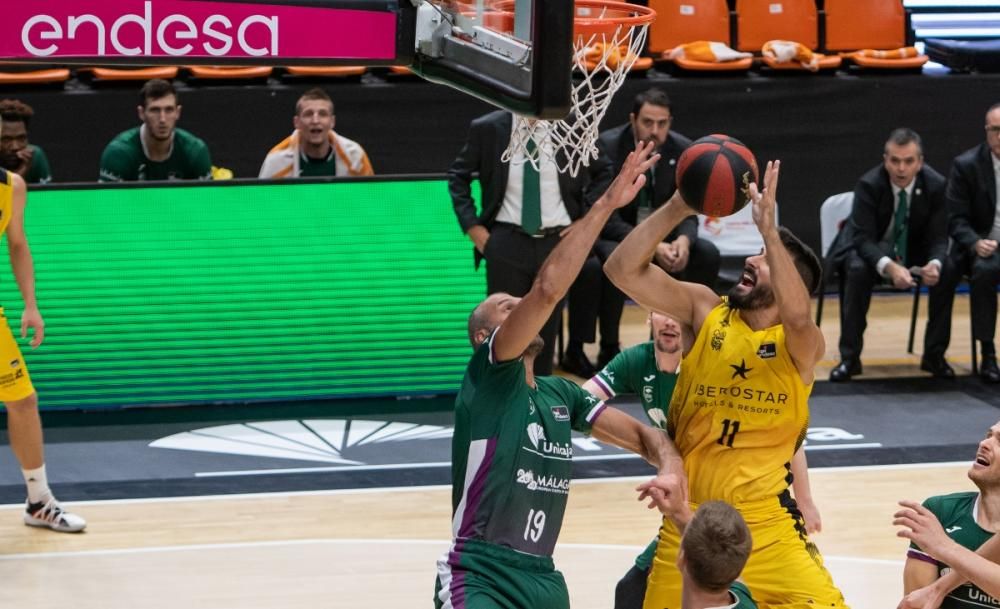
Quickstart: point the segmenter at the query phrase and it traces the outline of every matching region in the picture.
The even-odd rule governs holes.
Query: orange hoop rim
[[[630,29],[638,26],[645,27],[652,23],[656,18],[656,11],[646,6],[627,3],[614,0],[574,0],[574,36],[579,37],[589,37],[601,34],[614,34],[622,25]],[[499,0],[489,5],[492,10],[512,17],[515,0]],[[602,16],[577,16],[575,11],[582,7],[607,12]]]

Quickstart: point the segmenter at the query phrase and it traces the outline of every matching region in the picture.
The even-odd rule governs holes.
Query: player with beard
[[[551,559],[565,510],[571,474],[571,430],[580,431],[639,454],[657,467],[666,482],[686,485],[680,459],[666,435],[603,403],[567,379],[534,375],[532,363],[543,345],[539,332],[572,283],[612,211],[631,200],[645,181],[644,171],[655,162],[651,146],[642,146],[629,157],[617,179],[547,257],[530,291],[522,298],[495,292],[474,309],[469,320],[468,335],[475,350],[456,399],[452,457],[453,545],[438,562],[435,607],[473,609],[525,608],[568,609],[570,600],[562,574],[555,570]]]
[[[101,156],[99,178],[101,182],[198,179],[212,179],[212,166],[208,148],[204,141],[185,130],[176,127],[182,110],[176,90],[170,82],[160,79],[154,79],[146,82],[140,91],[137,110],[141,125],[127,130],[116,136],[106,147]]]
[[[633,393],[638,395],[642,406],[651,424],[665,430],[667,423],[666,409],[669,405],[679,372],[682,356],[682,334],[680,325],[676,320],[656,312],[651,312],[648,318],[653,340],[623,350],[601,371],[582,386],[601,400],[609,400],[621,393]],[[638,609],[642,607],[648,577],[657,543],[655,538],[636,559],[634,565],[616,585],[614,609]],[[800,448],[793,459],[792,466],[794,497],[803,516],[808,534],[821,531],[821,516],[812,499],[807,470],[807,464],[804,448]]]
[[[690,486],[688,495],[693,506],[719,499],[738,508],[756,541],[742,577],[762,608],[783,605],[841,607],[845,603],[808,536],[803,518],[789,491],[792,458],[802,444],[808,425],[808,398],[814,382],[814,367],[825,351],[824,339],[810,312],[810,295],[821,283],[821,266],[815,254],[788,230],[775,224],[779,162],[767,164],[763,192],[751,183],[752,216],[765,244],[760,254],[747,258],[741,281],[722,299],[704,286],[678,281],[650,261],[658,242],[692,211],[678,194],[635,229],[615,251],[605,267],[612,281],[643,306],[674,317],[694,342],[687,348],[667,416],[667,429],[683,459]],[[680,536],[674,523],[664,518],[644,604],[645,608],[680,608],[682,579],[676,565]]]
[[[978,488],[979,492],[965,492],[930,497],[921,504],[910,501],[899,502],[905,508],[896,513],[894,523],[909,528],[897,534],[912,540],[904,568],[904,600],[900,607],[939,607],[946,609],[1000,606],[1000,536],[995,535],[1000,529],[1000,421],[989,429],[978,447],[976,458],[968,472],[968,476]]]

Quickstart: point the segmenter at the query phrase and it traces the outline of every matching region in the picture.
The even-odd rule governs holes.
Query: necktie
[[[908,209],[907,194],[905,190],[900,190],[898,197],[898,203],[895,214],[893,232],[897,259],[901,262],[906,262],[906,257],[908,230]]]
[[[541,227],[541,210],[539,173],[527,158],[523,165],[522,200],[522,212],[521,223],[523,231],[529,234],[535,234]],[[536,147],[533,139],[528,139],[526,146],[528,156],[533,156]]]

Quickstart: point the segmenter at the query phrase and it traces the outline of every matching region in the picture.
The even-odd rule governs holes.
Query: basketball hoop
[[[648,27],[656,18],[656,12],[648,7],[609,0],[575,0],[573,69],[581,78],[573,83],[571,94],[571,113],[566,119],[553,121],[529,118],[515,114],[510,144],[501,157],[504,162],[530,162],[537,170],[540,164],[539,154],[551,155],[560,172],[576,176],[582,166],[588,166],[597,156],[598,129],[612,98],[619,88],[644,47]],[[513,16],[514,0],[501,0],[493,4],[492,11]],[[528,141],[532,139],[539,145],[528,148]]]

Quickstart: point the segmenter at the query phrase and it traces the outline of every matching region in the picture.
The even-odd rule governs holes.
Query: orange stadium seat
[[[271,75],[273,68],[269,66],[185,66],[191,76],[196,79],[215,80],[241,80],[266,79]]]
[[[857,66],[867,68],[910,69],[920,68],[928,59],[926,55],[917,54],[913,48],[903,52],[904,47],[911,43],[910,26],[906,11],[901,0],[825,0],[825,48],[830,51],[839,52]]]
[[[66,68],[31,66],[24,64],[16,64],[0,63],[0,85],[45,84],[51,84],[62,83],[68,80],[71,72]]]
[[[649,50],[655,57],[666,59],[669,52],[679,45],[696,41],[720,42],[731,46],[731,30],[732,20],[727,0],[650,0],[649,6],[657,11],[658,18],[649,27]],[[675,65],[684,69],[702,71],[744,71],[750,68],[753,60],[749,58],[726,62],[715,62],[699,61],[683,58],[673,60]]]
[[[167,80],[171,80],[177,77],[179,68],[175,66],[155,66],[135,68],[128,67],[116,68],[95,66],[78,68],[76,72],[90,74],[95,81],[144,81],[157,78]]]
[[[294,77],[329,77],[338,78],[364,75],[367,68],[363,66],[332,66],[310,65],[308,66],[286,66],[285,71],[286,75]]]
[[[814,51],[819,48],[818,12],[814,0],[736,0],[737,22],[737,50],[759,53],[766,42],[773,40],[786,40],[799,43]],[[819,58],[818,69],[834,69],[840,66],[842,60],[838,55]],[[765,56],[764,62],[767,66],[775,69],[806,70],[798,63],[779,63]]]

